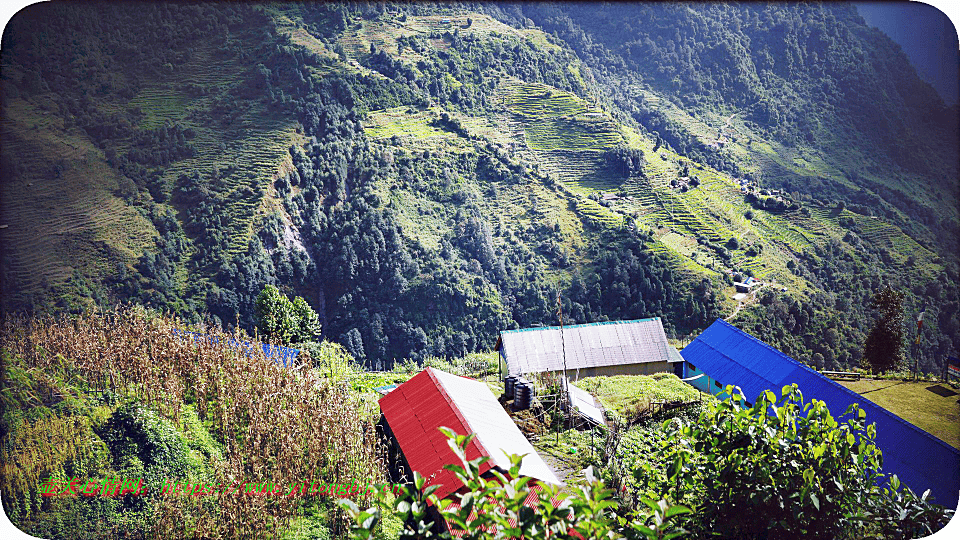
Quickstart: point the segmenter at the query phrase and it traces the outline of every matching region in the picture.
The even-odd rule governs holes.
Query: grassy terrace
[[[429,124],[436,114],[436,108],[429,109],[424,111],[417,111],[408,107],[399,107],[378,111],[373,111],[369,114],[364,126],[365,132],[373,138],[382,139],[397,135],[407,139],[422,139],[438,137],[451,137],[448,133]]]
[[[577,115],[587,113],[588,109],[585,103],[573,94],[539,83],[514,83],[505,85],[503,89],[505,106],[513,113],[527,120],[533,120]]]
[[[628,375],[600,376],[584,378],[574,383],[579,387],[595,395],[604,407],[623,416],[629,416],[654,401],[691,401],[701,399],[700,392],[670,373],[658,373],[650,376],[640,375]]]
[[[856,381],[838,381],[838,383],[868,399],[956,448],[960,448],[960,402],[958,402],[958,393],[947,385],[927,382],[913,382],[894,380],[865,380]]]
[[[538,83],[507,83],[501,90],[505,107],[524,122],[527,141],[531,148],[544,151],[557,150],[602,150],[623,142],[623,137],[610,119],[598,110],[588,106],[585,102],[573,94]]]
[[[622,137],[615,131],[613,123],[605,119],[598,121],[587,121],[573,118],[564,117],[529,122],[526,128],[527,140],[532,149],[545,151],[556,150],[600,150],[612,147],[622,141]]]

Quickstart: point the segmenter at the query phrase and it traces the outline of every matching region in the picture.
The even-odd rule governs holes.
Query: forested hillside
[[[733,323],[820,369],[857,366],[873,318],[869,299],[886,284],[906,293],[905,312],[928,311],[917,354],[922,371],[939,372],[944,357],[960,340],[957,261],[957,108],[947,108],[895,45],[842,4],[390,4],[203,4],[43,3],[28,7],[13,19],[3,35],[0,230],[4,311],[58,312],[128,301],[174,312],[185,319],[254,328],[254,300],[266,284],[303,297],[319,313],[322,333],[371,368],[431,355],[453,357],[493,347],[498,330],[555,323],[558,295],[566,323],[661,316],[669,336],[680,339],[737,310]],[[738,307],[732,283],[748,275],[769,283]]]

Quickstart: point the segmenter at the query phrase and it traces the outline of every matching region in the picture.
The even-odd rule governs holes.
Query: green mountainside
[[[873,317],[869,299],[886,283],[905,292],[907,318],[926,305],[926,325],[915,353],[921,371],[936,372],[960,338],[957,245],[957,108],[947,108],[891,41],[864,24],[852,7],[839,4],[456,4],[197,4],[44,3],[31,6],[14,17],[3,35],[0,214],[4,311],[70,312],[126,300],[173,312],[186,319],[253,328],[253,301],[266,284],[303,297],[319,312],[324,334],[372,369],[427,356],[455,357],[492,347],[498,330],[556,323],[558,294],[566,323],[661,316],[670,337],[680,340],[721,316],[818,369],[856,366]],[[738,303],[733,282],[750,275],[765,283]]]

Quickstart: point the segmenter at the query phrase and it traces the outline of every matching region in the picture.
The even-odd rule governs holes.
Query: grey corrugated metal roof
[[[476,438],[487,451],[493,463],[505,470],[509,470],[510,466],[508,454],[526,455],[521,464],[520,474],[556,485],[564,485],[543,460],[506,412],[485,383],[454,375],[431,368],[433,373],[455,405],[469,427],[476,434]]]
[[[673,362],[681,360],[676,350],[668,344],[661,320],[657,318],[589,324],[564,327],[562,347],[560,327],[547,327],[502,331],[496,348],[502,352],[510,375],[563,370],[565,352],[567,369],[572,369],[654,362]]]

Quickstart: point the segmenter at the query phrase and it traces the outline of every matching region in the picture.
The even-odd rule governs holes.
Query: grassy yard
[[[699,399],[699,392],[691,386],[679,380],[675,375],[667,373],[660,373],[649,376],[639,375],[598,376],[581,379],[575,385],[595,395],[606,409],[615,411],[622,415],[629,414],[652,401],[665,400],[677,400],[690,401]]]
[[[960,404],[957,391],[945,384],[925,382],[910,382],[894,380],[861,380],[859,381],[837,381],[841,384],[955,447],[960,449]]]

